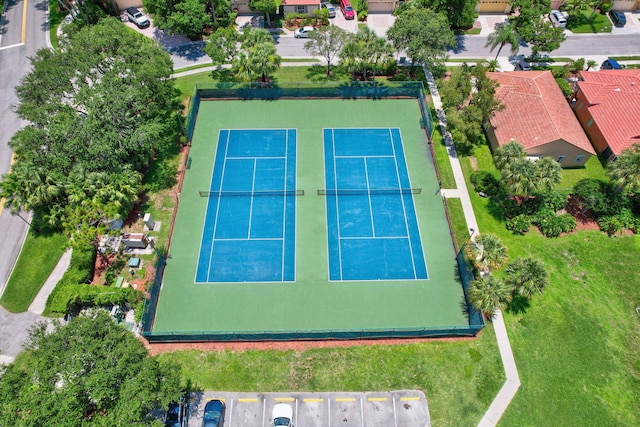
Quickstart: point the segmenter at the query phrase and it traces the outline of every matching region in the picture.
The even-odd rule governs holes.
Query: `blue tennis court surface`
[[[365,129],[324,129],[325,171],[329,261],[329,280],[404,280],[428,278],[412,194],[403,190],[411,187],[399,128],[369,128]]]
[[[200,283],[219,282],[278,282],[295,280],[295,222],[296,198],[294,194],[296,186],[296,131],[291,129],[269,129],[265,130],[220,130],[218,138],[218,143],[208,197],[208,201],[195,281]]]

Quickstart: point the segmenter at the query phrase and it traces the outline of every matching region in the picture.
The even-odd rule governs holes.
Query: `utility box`
[[[153,219],[151,214],[150,213],[146,213],[143,218],[143,221],[148,230],[154,230],[155,225],[155,221]]]
[[[147,247],[148,243],[147,239],[145,235],[140,233],[133,233],[129,234],[124,234],[122,239],[122,243],[128,248],[139,249],[143,249]]]

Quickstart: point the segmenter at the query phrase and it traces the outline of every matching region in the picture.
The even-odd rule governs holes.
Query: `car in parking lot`
[[[299,28],[294,31],[294,37],[297,38],[308,38],[311,33],[315,31],[315,28],[311,26],[306,26]]]
[[[207,402],[204,409],[203,420],[203,427],[222,427],[224,423],[224,417],[226,408],[224,403],[220,400],[216,399],[212,399]]]
[[[275,405],[272,411],[272,426],[277,427],[293,427],[292,421],[293,413],[293,407],[289,404],[284,403],[280,403]]]
[[[567,20],[564,14],[558,10],[552,10],[549,15],[549,18],[552,23],[557,27],[566,27]]]
[[[612,59],[606,59],[601,65],[601,69],[609,70],[616,69],[622,69],[622,67],[616,60]]]
[[[328,12],[328,17],[330,18],[334,18],[336,15],[336,8],[332,3],[328,2],[322,2],[321,5],[321,9],[326,9]]]
[[[165,427],[182,427],[184,422],[185,414],[186,409],[184,405],[178,402],[171,402],[169,406],[164,418],[164,423]]]
[[[624,13],[620,11],[612,10],[609,11],[609,16],[611,20],[616,27],[624,27],[626,23],[626,18]]]
[[[515,65],[515,70],[518,71],[530,71],[532,70],[531,65],[527,62],[523,60],[519,60]]]
[[[150,23],[149,19],[144,15],[141,11],[134,7],[128,7],[126,10],[126,14],[129,21],[134,23],[138,28],[145,28],[149,27]]]
[[[349,0],[341,0],[340,3],[340,8],[343,15],[346,20],[350,20],[355,19],[355,12],[351,5]]]

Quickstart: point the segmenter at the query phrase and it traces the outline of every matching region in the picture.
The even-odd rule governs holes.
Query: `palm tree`
[[[506,188],[510,195],[517,196],[523,196],[527,197],[536,192],[538,184],[538,169],[534,162],[522,157],[512,162],[501,171],[503,180]]]
[[[511,296],[511,289],[501,280],[489,275],[471,282],[468,293],[469,301],[476,309],[483,313],[486,318],[493,318],[497,310],[502,309],[509,303]]]
[[[496,72],[500,67],[499,61],[496,59],[493,60],[483,61],[483,64],[489,72]]]
[[[591,59],[586,61],[586,71],[588,71],[592,68],[597,66],[598,64],[596,60]]]
[[[513,55],[517,53],[519,49],[520,38],[518,34],[514,23],[505,21],[496,25],[495,31],[488,36],[485,47],[490,46],[490,51],[493,51],[498,45],[499,47],[495,59],[497,59],[503,47],[508,43],[511,47],[511,54]]]
[[[234,58],[232,62],[231,72],[235,79],[244,82],[249,82],[253,79],[254,73],[252,67],[252,63],[249,57],[246,52],[240,51]]]
[[[537,181],[537,191],[541,193],[552,192],[562,179],[562,169],[559,163],[549,157],[545,157],[534,162],[538,172]]]
[[[611,179],[614,183],[619,191],[625,191],[632,194],[640,194],[640,144],[635,143],[629,148],[622,151],[615,161],[611,162],[608,166],[608,173]]]
[[[542,261],[531,258],[519,258],[506,265],[504,282],[512,289],[514,293],[523,297],[529,299],[535,294],[541,294],[546,286],[549,284],[548,274]]]
[[[347,71],[351,73],[352,80],[355,80],[355,73],[358,68],[359,64],[359,49],[358,44],[353,40],[349,40],[344,46],[339,56],[340,58],[340,63]]]
[[[512,141],[497,149],[493,157],[496,168],[501,171],[509,164],[516,159],[520,159],[526,157],[526,152],[521,144],[516,141]]]
[[[376,69],[379,62],[383,59],[391,57],[393,54],[393,48],[390,42],[385,39],[374,34],[375,38],[371,43],[371,56],[370,58],[373,65],[373,80],[375,80],[376,74]]]
[[[485,272],[490,269],[499,268],[507,259],[507,252],[501,241],[496,235],[490,234],[479,234],[467,247],[467,255],[477,269]]]
[[[266,82],[270,73],[278,69],[281,63],[281,57],[277,55],[275,45],[271,42],[263,42],[254,46],[249,52],[250,61],[252,70],[257,74],[260,74],[263,82]]]

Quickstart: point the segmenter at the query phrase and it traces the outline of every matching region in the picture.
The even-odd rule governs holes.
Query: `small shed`
[[[141,233],[131,233],[129,234],[123,234],[122,242],[128,250],[130,248],[133,249],[145,249],[148,245],[148,241],[145,235]]]

